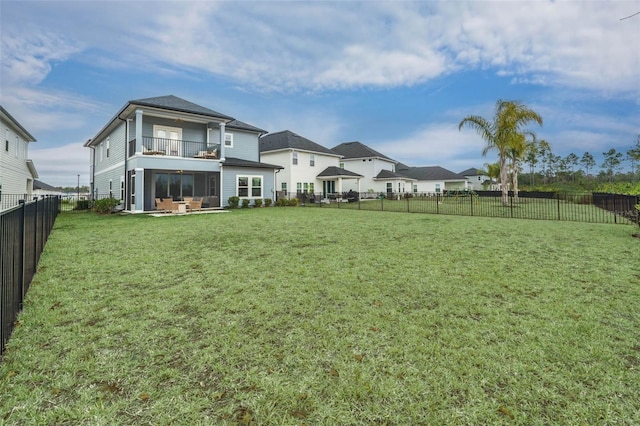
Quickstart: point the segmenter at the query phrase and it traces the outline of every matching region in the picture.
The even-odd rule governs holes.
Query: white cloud
[[[80,185],[89,185],[89,169],[90,149],[83,147],[83,143],[73,143],[53,148],[39,148],[40,141],[29,146],[29,156],[34,162],[35,167],[38,173],[39,180],[53,186],[77,186],[77,175],[80,174]]]

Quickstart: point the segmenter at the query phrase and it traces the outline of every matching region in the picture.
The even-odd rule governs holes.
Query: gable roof
[[[60,190],[59,189],[54,187],[39,180],[35,179],[34,178],[33,185],[33,189],[37,189],[49,191],[55,191],[60,192]]]
[[[335,156],[340,156],[340,155],[329,149],[295,133],[288,130],[282,131],[265,135],[260,138],[260,152],[266,152],[291,149],[314,152]]]
[[[165,95],[167,96],[162,96],[128,101],[131,104],[153,107],[175,111],[197,114],[219,118],[228,119],[233,119],[233,118],[210,109],[196,104],[173,95]]]
[[[253,168],[270,169],[282,169],[285,167],[264,163],[247,160],[231,157],[226,157],[222,163],[224,166],[245,167]]]
[[[396,161],[388,157],[357,141],[351,142],[346,142],[339,145],[331,149],[337,154],[342,155],[344,159],[376,158],[379,158],[387,160],[391,162],[396,163]]]
[[[459,175],[466,176],[474,176],[485,175],[485,173],[481,170],[483,169],[474,168],[470,168],[468,169],[463,171],[459,173]]]
[[[364,176],[336,166],[329,166],[319,174],[316,176],[320,178],[323,177],[327,178],[328,177],[342,177],[361,178]]]
[[[412,180],[414,179],[402,174],[382,169],[374,179],[408,179]]]
[[[465,177],[439,166],[429,166],[425,167],[411,167],[407,170],[403,170],[402,174],[408,177],[418,180],[465,180]]]
[[[236,119],[234,119],[234,120],[228,123],[227,122],[226,128],[234,128],[234,129],[250,131],[255,132],[262,134],[267,133],[267,131],[248,124]]]
[[[0,115],[11,123],[18,131],[22,133],[22,137],[28,142],[36,142],[36,138],[33,136],[3,107],[0,104]]]

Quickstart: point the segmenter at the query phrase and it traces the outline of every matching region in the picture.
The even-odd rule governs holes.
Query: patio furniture
[[[187,202],[187,206],[188,210],[192,211],[197,210],[201,210],[203,201],[202,202],[202,197],[185,197],[185,201]]]
[[[156,209],[160,211],[171,212],[172,212],[179,209],[176,202],[175,204],[171,198],[156,198]]]

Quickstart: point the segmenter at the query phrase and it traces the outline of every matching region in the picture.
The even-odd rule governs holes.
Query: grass
[[[426,215],[409,215],[330,209],[272,208],[239,210],[224,214],[163,217],[65,214],[58,217],[0,369],[0,422],[9,425],[35,424],[112,425],[177,424],[194,425],[346,425],[513,424],[525,425],[640,424],[640,273],[640,240],[631,237],[632,226]]]

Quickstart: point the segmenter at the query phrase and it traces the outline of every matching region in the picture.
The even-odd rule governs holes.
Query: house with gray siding
[[[275,199],[275,174],[281,167],[277,165],[262,163],[260,157],[259,138],[266,131],[226,115],[172,95],[128,101],[84,147],[91,148],[90,171],[90,183],[93,198],[109,196],[121,200],[125,211],[138,213],[156,210],[156,200],[168,198],[179,201],[187,197],[200,197],[204,207],[219,208],[227,206],[229,197],[234,196],[251,200],[269,198]]]

